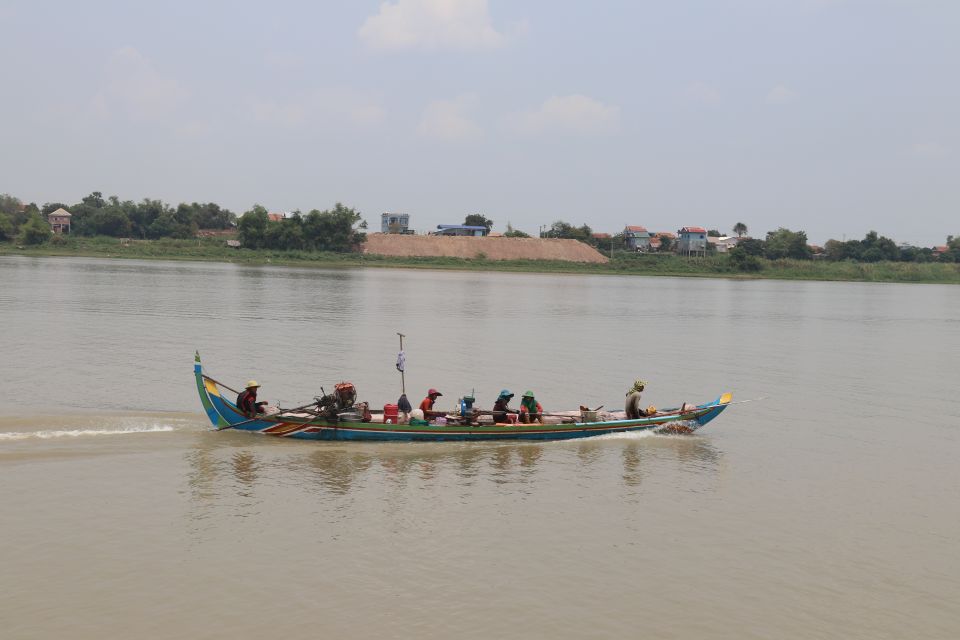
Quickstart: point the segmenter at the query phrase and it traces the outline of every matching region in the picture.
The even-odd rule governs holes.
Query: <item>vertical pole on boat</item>
[[[400,340],[400,353],[398,357],[398,363],[397,367],[401,373],[402,388],[402,392],[405,396],[405,367],[403,362],[404,358],[403,343],[404,334],[397,332]]]
[[[403,350],[403,342],[404,334],[398,332],[397,334],[400,338],[400,351],[398,355],[396,367],[401,373],[402,394],[397,402],[398,410],[403,416],[404,422],[406,419],[406,415],[412,411],[412,407],[407,399],[405,391],[405,354]]]

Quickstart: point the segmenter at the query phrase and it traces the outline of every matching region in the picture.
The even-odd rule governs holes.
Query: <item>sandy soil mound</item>
[[[363,253],[388,256],[413,257],[448,257],[475,258],[484,256],[490,260],[551,260],[588,263],[607,263],[608,259],[593,248],[576,240],[524,238],[488,237],[455,237],[378,234],[369,234],[363,248]]]

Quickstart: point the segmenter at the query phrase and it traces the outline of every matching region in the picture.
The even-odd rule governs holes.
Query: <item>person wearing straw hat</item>
[[[248,417],[254,417],[258,414],[266,413],[264,407],[269,403],[265,402],[257,402],[257,392],[260,387],[259,383],[255,380],[249,380],[244,391],[239,394],[237,398],[237,407]]]

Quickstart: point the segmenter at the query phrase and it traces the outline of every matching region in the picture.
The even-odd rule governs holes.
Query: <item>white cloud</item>
[[[714,87],[701,83],[695,83],[687,87],[685,94],[689,100],[699,103],[709,105],[715,105],[720,103],[722,99],[721,94]]]
[[[616,106],[609,106],[586,96],[575,94],[566,96],[554,96],[547,99],[539,108],[516,114],[508,119],[508,124],[517,132],[531,135],[552,132],[583,134],[604,134],[614,132],[620,128],[620,108]]]
[[[111,115],[119,111],[136,120],[154,120],[161,119],[176,110],[188,98],[188,93],[174,78],[164,75],[156,69],[151,61],[146,58],[134,47],[124,47],[112,53],[106,67],[106,78],[103,88],[93,97],[91,105],[95,112],[105,116]]]
[[[406,49],[478,49],[499,47],[505,40],[505,36],[492,27],[487,0],[396,0],[396,2],[382,2],[379,13],[368,18],[358,30],[358,37],[371,48],[383,50]]]
[[[931,158],[943,157],[948,154],[948,149],[938,142],[923,142],[913,144],[910,148],[910,153],[916,157]]]
[[[796,92],[790,88],[782,84],[774,87],[767,93],[765,100],[767,104],[785,104],[794,101],[796,98]]]
[[[333,89],[319,89],[286,101],[268,100],[257,100],[252,105],[252,114],[254,119],[264,124],[292,128],[329,128],[347,125],[358,128],[370,128],[380,125],[386,116],[384,110],[375,100],[349,89]]]
[[[477,139],[482,136],[482,131],[479,125],[469,117],[468,111],[472,99],[467,96],[462,96],[454,100],[444,100],[431,102],[423,112],[417,131],[422,136],[447,142],[463,142]]]

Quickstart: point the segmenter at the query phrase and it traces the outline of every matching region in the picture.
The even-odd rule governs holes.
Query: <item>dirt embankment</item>
[[[425,236],[384,234],[369,234],[362,250],[367,254],[404,257],[430,257],[485,258],[489,260],[549,260],[588,263],[607,263],[608,259],[590,246],[575,240],[528,238]]]

